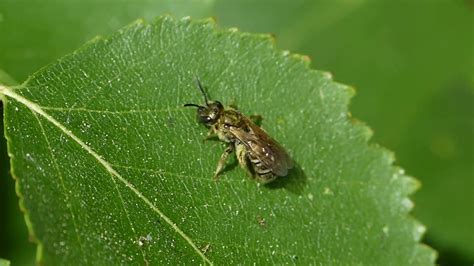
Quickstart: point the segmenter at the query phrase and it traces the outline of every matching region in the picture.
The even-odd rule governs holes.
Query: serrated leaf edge
[[[12,98],[17,97],[38,108],[41,113],[38,113],[56,126],[61,125],[60,129],[70,137],[77,141],[81,141],[80,146],[85,145],[89,149],[84,148],[100,162],[109,171],[113,171],[115,176],[138,196],[142,199],[146,199],[149,206],[155,209],[154,205],[128,182],[115,171],[108,162],[104,160],[96,153],[76,136],[52,117],[43,111],[41,107],[17,94],[13,90],[25,88],[28,83],[37,73],[51,65],[56,64],[64,59],[77,53],[98,42],[106,42],[111,38],[117,35],[122,34],[130,28],[150,24],[142,18],[137,20],[113,33],[106,37],[101,36],[97,36],[88,41],[73,52],[46,65],[31,75],[20,85],[7,87],[0,85],[0,96],[2,101],[5,101],[4,95],[8,96]],[[375,149],[382,153],[390,153],[390,163],[392,168],[401,170],[401,177],[405,178],[413,185],[409,188],[402,191],[405,196],[400,204],[403,205],[405,200],[410,201],[411,205],[407,208],[407,212],[411,211],[415,205],[408,196],[412,194],[421,187],[421,183],[415,178],[405,175],[402,168],[394,165],[395,157],[391,151],[377,144],[369,143],[374,131],[363,122],[351,117],[351,113],[347,113],[347,119],[355,126],[364,130],[367,144],[370,148]],[[269,43],[272,49],[277,50],[275,36],[271,34],[259,34],[243,32],[236,28],[219,29],[216,24],[216,20],[212,17],[193,21],[190,17],[183,17],[181,21],[190,23],[199,24],[210,27],[217,33],[224,32],[238,34],[242,37],[249,37],[256,38]],[[323,75],[331,82],[343,88],[348,95],[349,101],[356,93],[356,88],[334,81],[331,73],[326,71],[311,69],[311,57],[283,50],[281,55],[292,59],[301,63],[311,72],[316,72]],[[409,214],[407,214],[407,222],[412,222],[413,226],[413,239],[418,242],[418,248],[431,250],[432,255],[431,259],[433,264],[438,256],[436,251],[427,245],[419,242],[426,230],[425,226]],[[156,209],[157,213],[174,229],[178,229],[182,237],[196,250],[206,263],[213,264],[190,239],[167,217],[158,209]],[[42,246],[41,242],[34,236],[34,232],[26,210],[24,209],[26,223],[35,240],[38,244],[37,261],[40,261]],[[170,15],[165,15],[156,18],[152,22],[171,20],[176,20]],[[22,199],[18,186],[17,191],[21,203]],[[30,106],[17,99],[15,99],[24,104],[31,110]],[[11,153],[9,155],[12,161]]]

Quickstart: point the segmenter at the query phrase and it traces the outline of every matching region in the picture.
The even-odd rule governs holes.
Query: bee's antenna
[[[202,93],[204,97],[206,105],[209,106],[208,101],[207,95],[206,94],[204,90],[204,88],[201,83],[197,75],[195,75],[196,81],[198,87]]]
[[[201,106],[196,104],[188,103],[189,104],[184,104],[184,107],[198,107],[199,108],[203,106]]]

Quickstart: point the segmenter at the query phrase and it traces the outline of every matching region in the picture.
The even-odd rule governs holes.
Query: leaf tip
[[[409,176],[404,176],[403,183],[403,184],[408,195],[411,195],[422,187],[422,183],[417,179],[413,177]],[[398,171],[403,172],[405,171],[402,168],[398,168],[401,169]]]
[[[416,220],[414,220],[415,225],[414,228],[413,232],[414,238],[416,241],[420,241],[422,237],[425,233],[426,231],[426,227],[418,221]]]
[[[277,37],[276,34],[272,33],[268,33],[266,34],[262,34],[265,38],[275,46],[277,41]]]
[[[276,36],[274,34],[270,33],[265,33],[267,34],[262,34],[254,35],[257,37],[264,42],[265,42],[273,48],[273,49],[276,48]],[[289,51],[288,54],[290,54]]]
[[[232,27],[228,28],[228,31],[232,33],[235,33],[239,31],[240,30],[236,27]]]
[[[311,63],[311,58],[309,56],[296,53],[291,53],[291,56],[292,58],[301,62],[306,66],[309,67]],[[331,79],[332,79],[332,75],[328,72],[323,72],[325,76],[326,75],[329,73],[328,78]]]
[[[131,23],[132,26],[139,25],[137,26],[142,26],[146,24],[146,21],[144,19],[140,18],[138,19],[137,19]]]
[[[100,40],[104,40],[104,37],[101,35],[97,35],[95,36],[89,40],[87,41],[86,41],[85,45],[88,45],[96,43],[102,41]]]
[[[216,28],[217,26],[217,21],[216,17],[215,17],[211,16],[213,17],[208,17],[197,20],[192,20],[190,19],[189,21],[194,23],[199,24],[213,28]]]
[[[421,242],[421,243],[418,244],[418,246],[421,252],[425,253],[423,254],[428,254],[428,256],[427,260],[431,262],[429,263],[432,265],[436,265],[436,261],[439,256],[438,251],[434,249],[426,244]]]
[[[213,16],[211,16],[203,20],[206,21],[208,23],[213,25],[217,25],[217,17]]]
[[[351,86],[345,86],[345,88],[349,94],[351,96],[349,97],[354,97],[356,95],[357,91],[355,87]]]
[[[364,141],[369,141],[372,137],[374,133],[373,129],[369,127],[366,123],[356,118],[352,117],[352,115],[350,112],[347,117],[349,118],[352,125],[358,128],[361,132],[361,133],[364,137]]]

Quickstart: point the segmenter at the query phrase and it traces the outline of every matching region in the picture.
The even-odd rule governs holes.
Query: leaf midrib
[[[60,130],[67,136],[77,143],[93,157],[99,164],[103,166],[108,173],[110,173],[111,177],[117,179],[137,196],[141,200],[155,212],[176,232],[190,245],[203,260],[204,262],[212,265],[213,264],[196,245],[191,238],[187,235],[167,216],[159,209],[146,197],[128,181],[124,178],[113,168],[111,163],[102,158],[102,157],[64,125],[47,113],[37,104],[18,94],[8,87],[0,85],[0,93],[13,99],[22,104],[32,111],[33,113],[41,116]],[[115,180],[113,180],[114,184]]]

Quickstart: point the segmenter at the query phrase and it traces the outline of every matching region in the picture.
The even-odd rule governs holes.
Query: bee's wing
[[[288,172],[293,166],[293,162],[291,158],[280,144],[273,139],[264,131],[248,119],[245,120],[249,129],[249,132],[239,128],[231,127],[230,131],[247,149],[251,155],[255,157],[262,162],[262,164],[272,171],[275,174],[279,176],[286,176]]]

